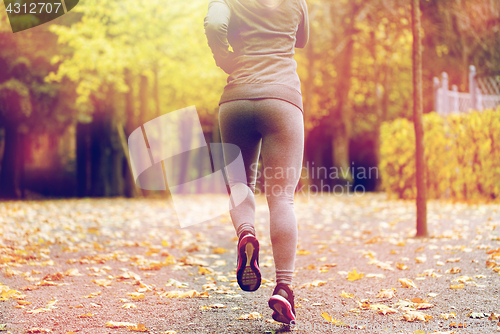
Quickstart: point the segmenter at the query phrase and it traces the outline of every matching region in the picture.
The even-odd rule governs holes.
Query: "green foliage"
[[[494,199],[500,197],[500,136],[500,108],[496,110],[474,111],[464,114],[453,114],[444,118],[435,113],[424,115],[427,184],[428,198],[452,198],[461,200],[472,199]],[[408,199],[416,197],[415,174],[415,139],[413,123],[405,119],[397,119],[391,122],[384,122],[381,129],[381,159],[380,166],[382,181],[382,187],[391,195],[395,195],[399,198]]]
[[[66,77],[77,84],[76,106],[83,110],[93,110],[91,96],[106,100],[106,86],[113,86],[117,92],[126,92],[129,88],[125,82],[124,73],[128,68],[134,76],[145,75],[152,83],[154,71],[158,72],[161,107],[163,113],[194,104],[201,111],[213,110],[217,106],[224,83],[224,73],[215,66],[206,41],[203,28],[203,19],[207,9],[207,2],[199,0],[182,3],[174,1],[149,1],[139,4],[131,0],[109,0],[105,2],[94,0],[88,0],[81,3],[73,10],[82,15],[81,20],[69,27],[57,25],[51,26],[51,31],[59,36],[59,43],[70,48],[69,53],[56,55],[52,58],[52,62],[59,65],[58,70],[49,74],[46,79],[48,82],[59,81]],[[143,114],[144,120],[149,117]]]
[[[0,84],[0,110],[6,110],[10,111],[5,114],[4,117],[11,122],[22,120],[30,116],[32,109],[30,98],[30,90],[24,83],[14,78],[12,78]]]

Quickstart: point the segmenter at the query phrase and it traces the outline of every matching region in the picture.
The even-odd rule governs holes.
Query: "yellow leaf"
[[[121,308],[128,309],[133,308],[137,308],[137,306],[135,304],[131,303],[126,303],[121,306],[119,307]]]
[[[449,258],[451,259],[447,259],[446,262],[448,263],[452,263],[459,262],[460,260],[460,258]]]
[[[462,289],[464,288],[464,284],[458,284],[456,285],[450,285],[450,288],[453,289]]]
[[[80,274],[78,269],[76,268],[72,268],[68,270],[63,274],[66,276],[72,277],[77,276],[82,276],[82,274]]]
[[[188,291],[168,291],[162,294],[164,296],[170,298],[186,298],[201,297],[201,294],[195,290],[190,290]]]
[[[98,280],[94,280],[90,281],[98,285],[99,286],[100,286],[104,287],[109,286],[111,285],[113,281],[106,279],[96,279]]]
[[[143,293],[133,292],[132,293],[128,293],[126,294],[132,297],[132,299],[145,299],[145,295]]]
[[[388,314],[397,313],[398,311],[392,308],[388,307],[387,308],[383,308],[376,311],[378,312],[376,313],[384,315]]]
[[[212,272],[207,268],[205,268],[200,266],[198,270],[198,275],[210,275]]]
[[[99,290],[98,292],[94,292],[89,294],[88,296],[84,296],[83,298],[93,298],[101,294],[101,293]]]
[[[41,328],[30,328],[32,329],[28,329],[24,332],[29,333],[49,333],[53,332],[49,329]]]
[[[410,322],[417,321],[427,321],[430,319],[432,319],[432,316],[428,315],[418,311],[408,311],[402,316],[406,319],[405,320]]]
[[[136,324],[128,322],[118,322],[110,321],[105,324],[105,326],[108,328],[126,328],[132,326],[136,326]]]
[[[348,298],[354,298],[354,295],[352,294],[350,294],[342,290],[342,293],[340,295],[341,297]]]
[[[453,312],[452,312],[448,314],[441,314],[440,317],[446,320],[448,320],[450,318],[456,318],[456,314]]]
[[[382,289],[378,294],[376,297],[377,298],[385,298],[389,299],[395,297],[395,291],[398,291],[394,288],[390,288],[392,289]]]
[[[398,279],[398,280],[404,288],[408,288],[412,287],[413,288],[417,288],[416,284],[411,280],[409,279],[403,278]]]
[[[404,270],[408,269],[408,266],[403,263],[396,263],[396,268],[400,270]]]
[[[349,272],[348,274],[348,278],[346,278],[350,281],[353,281],[361,279],[365,275],[362,273],[357,273],[356,269],[353,269],[353,272]]]
[[[334,323],[332,324],[342,323],[342,321],[341,320],[337,320],[329,316],[327,312],[322,312],[321,315],[323,318],[329,322]]]
[[[257,312],[253,312],[249,314],[244,314],[239,317],[238,320],[247,320],[260,319],[263,317]]]
[[[227,252],[227,250],[221,247],[219,247],[214,249],[213,249],[212,253],[215,254],[225,254],[223,253]]]
[[[131,326],[129,326],[126,328],[133,331],[144,332],[148,331],[144,324],[140,323],[139,324]]]
[[[26,301],[22,300],[18,300],[17,303],[20,305],[30,305],[33,303]]]
[[[89,313],[87,314],[85,314],[77,316],[79,318],[86,318],[91,317],[95,314]]]

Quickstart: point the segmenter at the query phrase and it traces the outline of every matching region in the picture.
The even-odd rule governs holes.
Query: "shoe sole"
[[[239,258],[237,272],[237,280],[241,289],[245,291],[255,291],[260,287],[261,281],[261,274],[258,265],[259,243],[255,237],[248,235],[243,237],[238,248],[238,254]]]
[[[296,320],[295,316],[292,311],[291,303],[283,297],[279,295],[273,295],[269,300],[268,305],[274,312],[272,316],[274,320],[283,323],[288,324]]]

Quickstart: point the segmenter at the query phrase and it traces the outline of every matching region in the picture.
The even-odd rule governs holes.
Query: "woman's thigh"
[[[237,183],[246,183],[254,192],[256,180],[257,164],[260,152],[261,134],[257,131],[254,116],[254,100],[235,100],[221,104],[219,110],[219,120],[222,143],[225,143],[237,145],[241,151],[242,156],[245,167],[246,180],[239,179],[240,173],[232,172],[228,170],[229,181],[231,186]]]
[[[299,180],[302,167],[304,148],[304,127],[303,114],[299,108],[288,102],[277,99],[264,99],[255,101],[255,119],[257,131],[262,135],[262,156],[264,167],[264,173],[266,185],[265,190],[267,196],[278,197],[284,196],[293,199],[294,192]]]

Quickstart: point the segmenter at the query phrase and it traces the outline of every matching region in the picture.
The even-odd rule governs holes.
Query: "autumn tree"
[[[421,35],[420,12],[420,0],[412,0],[412,20],[413,42],[413,89],[414,93],[413,98],[413,115],[416,143],[416,183],[417,187],[416,214],[416,237],[424,237],[428,236],[427,225],[426,181],[425,148],[424,141],[423,114],[422,79],[422,56]]]

